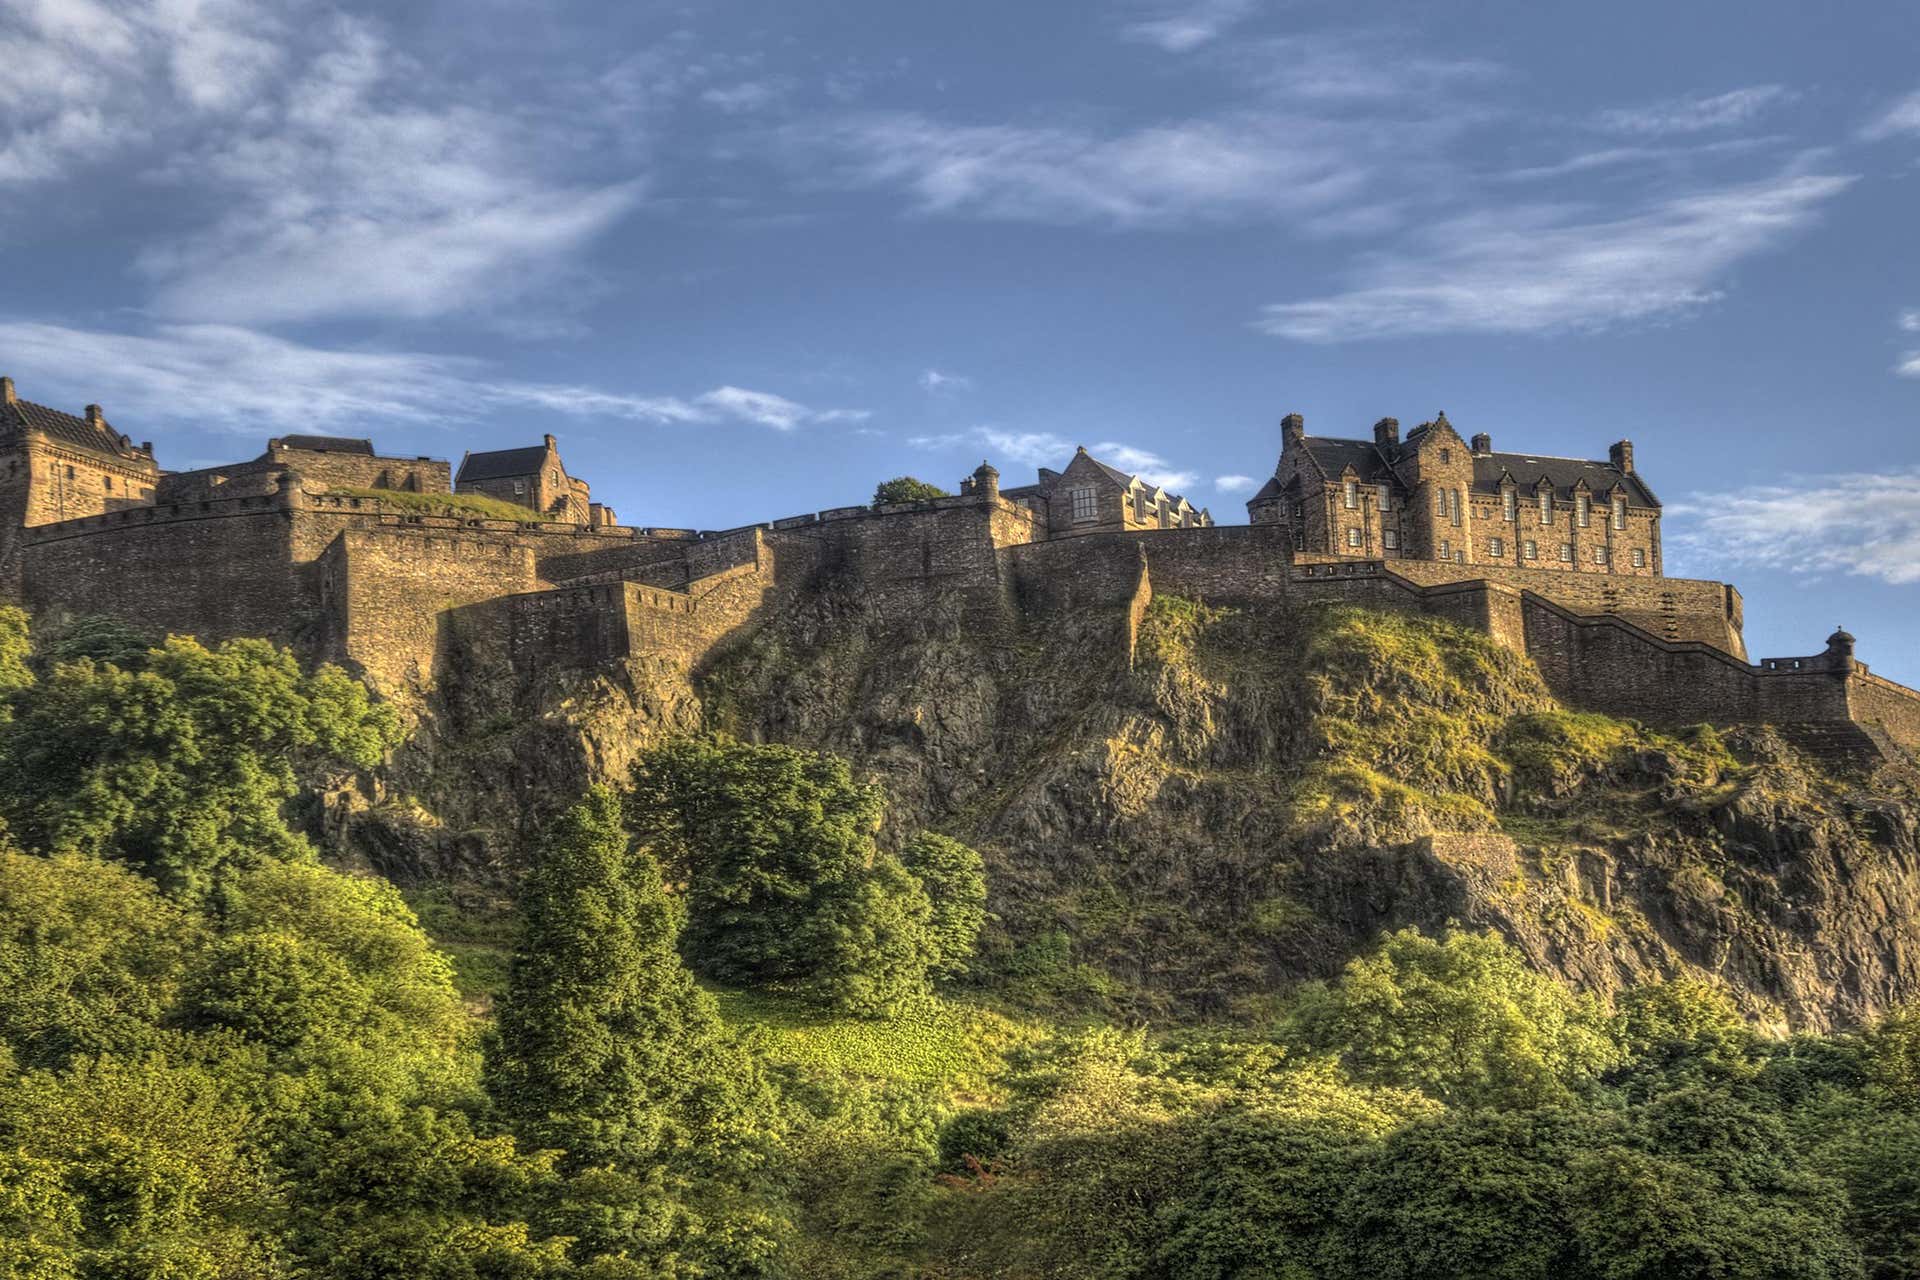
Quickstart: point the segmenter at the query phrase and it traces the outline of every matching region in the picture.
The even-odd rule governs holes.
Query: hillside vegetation
[[[0,610],[0,1274],[50,1280],[168,1277],[1078,1280],[1862,1277],[1920,1276],[1920,1014],[1906,1007],[1914,823],[1898,777],[1835,777],[1766,731],[1666,733],[1557,707],[1526,662],[1444,622],[1340,608],[1274,617],[1161,596],[1133,631],[1089,614],[1052,629],[991,631],[937,609],[903,632],[843,598],[758,636],[698,680],[707,730],[636,741],[621,769],[529,813],[519,876],[396,885],[322,856],[333,797],[361,795],[407,730],[353,679],[260,642],[151,644],[87,619],[38,633]]]

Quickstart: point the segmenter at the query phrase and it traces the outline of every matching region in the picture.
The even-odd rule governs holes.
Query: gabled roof
[[[1631,505],[1656,508],[1661,504],[1638,474],[1623,472],[1604,461],[1497,452],[1474,456],[1473,491],[1483,493],[1497,493],[1502,475],[1510,473],[1518,487],[1531,490],[1542,476],[1556,491],[1570,497],[1576,484],[1582,481],[1596,494],[1608,492],[1617,484],[1624,486]],[[1308,436],[1302,441],[1308,453],[1330,479],[1338,479],[1350,465],[1360,481],[1368,483],[1399,482],[1394,467],[1411,453],[1410,447],[1422,433],[1417,430],[1388,453],[1369,440]]]
[[[462,482],[525,477],[538,474],[545,464],[547,453],[545,445],[511,449],[471,453],[466,456],[455,479],[457,483]]]
[[[280,438],[280,446],[287,449],[320,452],[334,452],[373,456],[375,452],[371,440],[367,439],[312,435],[292,435]]]
[[[151,461],[150,457],[133,446],[128,438],[116,432],[103,420],[98,423],[23,399],[0,401],[0,435],[12,435],[27,431],[38,432],[59,443],[122,461]]]

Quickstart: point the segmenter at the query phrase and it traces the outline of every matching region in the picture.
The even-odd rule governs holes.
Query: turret
[[[972,475],[974,493],[979,497],[984,505],[992,506],[999,501],[999,472],[984,460]]]
[[[1838,628],[1827,640],[1826,655],[1830,662],[1840,670],[1851,671],[1855,665],[1854,650],[1856,641],[1854,637],[1842,628]]]

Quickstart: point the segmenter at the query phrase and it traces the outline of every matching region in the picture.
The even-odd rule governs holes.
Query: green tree
[[[24,610],[10,605],[0,607],[0,698],[4,698],[26,688],[34,683],[34,675],[28,664],[32,646],[29,634],[29,619]]]
[[[936,486],[910,476],[901,476],[880,483],[876,488],[872,503],[875,507],[891,504],[916,502],[951,496],[948,492]]]
[[[371,703],[365,687],[332,666],[305,675],[291,653],[261,640],[235,640],[210,651],[190,638],[170,637],[137,673],[85,659],[57,666],[36,687],[15,693],[16,717],[0,729],[0,807],[23,844],[46,852],[82,852],[135,865],[176,895],[203,893],[225,866],[307,855],[308,843],[288,827],[281,811],[303,775],[329,768],[371,768],[398,738],[392,708]]]
[[[157,1026],[171,1013],[189,959],[205,944],[204,922],[161,896],[151,882],[127,869],[77,855],[43,858],[0,848],[0,1039],[23,1067],[60,1067],[76,1056],[133,1052],[153,1045]]]
[[[1388,936],[1375,952],[1350,961],[1338,982],[1305,990],[1290,1020],[1290,1035],[1317,1049],[1334,1052],[1362,1081],[1418,1089],[1444,1101],[1479,1106],[1525,1107],[1567,1099],[1571,1085],[1591,1080],[1620,1058],[1598,1005],[1533,970],[1519,953],[1494,935],[1452,930],[1436,941],[1410,928]]]
[[[967,973],[979,933],[986,920],[987,885],[982,858],[976,850],[949,837],[928,831],[916,835],[902,851],[901,862],[922,883],[931,906],[931,924],[937,957],[932,965],[934,973],[952,978]]]
[[[728,984],[794,984],[849,1012],[887,1013],[927,989],[927,971],[939,955],[932,928],[933,909],[921,882],[875,846],[883,806],[877,789],[853,781],[844,759],[779,745],[753,745],[717,736],[672,741],[638,760],[628,804],[635,832],[687,884],[688,920],[682,948],[696,971]]]

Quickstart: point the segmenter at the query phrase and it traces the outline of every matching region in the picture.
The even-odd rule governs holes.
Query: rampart
[[[383,694],[420,696],[441,678],[452,621],[489,633],[520,676],[650,661],[688,672],[813,584],[851,585],[869,608],[900,618],[918,617],[934,602],[958,600],[988,619],[1043,621],[1063,610],[1109,611],[1129,643],[1153,593],[1173,593],[1221,604],[1341,601],[1446,616],[1531,656],[1554,692],[1571,705],[1663,723],[1702,721],[1846,726],[1877,740],[1920,747],[1920,696],[1834,654],[1747,663],[1741,638],[1741,599],[1729,585],[1703,581],[1294,555],[1284,529],[1267,525],[1102,533],[1049,541],[1039,516],[990,492],[882,508],[842,507],[729,530],[646,529],[419,514],[369,496],[267,486],[251,475],[197,498],[24,528],[19,532],[24,596],[33,609],[120,615],[153,632],[266,636],[359,668]]]

